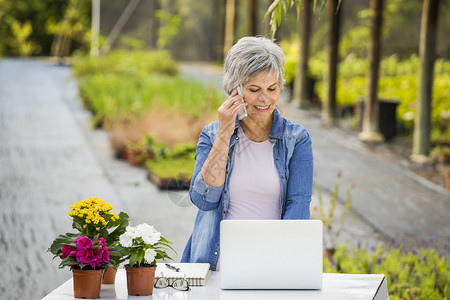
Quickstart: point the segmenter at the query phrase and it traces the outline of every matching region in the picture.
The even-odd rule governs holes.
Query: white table
[[[296,299],[309,299],[313,300],[320,299],[365,299],[384,300],[389,299],[386,280],[384,274],[349,274],[327,273],[323,273],[323,286],[321,290],[222,290],[220,287],[220,272],[212,271],[206,286],[200,287],[192,287],[190,291],[178,291],[170,287],[162,289],[153,289],[153,296],[128,296],[126,282],[126,273],[124,269],[119,269],[116,276],[116,280],[114,285],[102,285],[100,296],[101,300],[124,299],[130,299],[143,300],[147,299],[162,300],[187,300],[191,299],[204,300],[212,300],[216,299],[225,300],[229,299],[234,300],[241,300],[256,299],[260,300],[277,299],[283,300]],[[74,299],[72,279],[69,279],[49,294],[42,300],[55,300]]]

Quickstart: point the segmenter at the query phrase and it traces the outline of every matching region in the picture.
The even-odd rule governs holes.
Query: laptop
[[[222,289],[321,289],[322,285],[323,261],[323,226],[321,220],[222,220],[220,226],[220,284]]]

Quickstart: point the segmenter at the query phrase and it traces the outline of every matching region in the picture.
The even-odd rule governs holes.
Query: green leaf
[[[138,265],[140,266],[142,262],[142,261],[144,258],[145,253],[144,251],[140,251],[140,253],[139,251],[137,257]],[[150,263],[152,262],[147,262]]]
[[[83,223],[84,223],[82,219],[79,217],[75,217],[77,216],[73,217],[73,219],[72,228],[76,229],[81,232],[83,232]]]
[[[126,230],[127,225],[128,227],[129,221],[129,217],[126,213],[122,212],[119,215],[119,219],[115,221],[110,223],[115,224],[109,228],[116,226],[118,227],[110,233],[106,239],[107,246],[108,245],[109,245],[116,241],[118,241],[120,235],[122,235]]]
[[[76,246],[73,242],[79,235],[80,234],[67,233],[65,234],[59,235],[53,242],[49,249],[46,251],[50,251],[53,254],[57,255],[61,253],[61,249],[62,245],[67,245],[75,247]]]
[[[130,257],[129,262],[130,267],[133,267],[136,263],[138,259],[138,253],[134,252],[136,253],[132,253]]]

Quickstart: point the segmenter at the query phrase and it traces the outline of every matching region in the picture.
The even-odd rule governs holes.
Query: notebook
[[[173,281],[177,279],[182,278],[186,275],[186,279],[191,286],[202,286],[206,285],[208,279],[210,274],[210,263],[157,263],[157,268],[155,272],[155,280],[163,276],[168,280],[169,284],[172,284]]]
[[[321,289],[322,285],[323,261],[323,226],[321,220],[222,220],[220,228],[220,284],[222,289]]]

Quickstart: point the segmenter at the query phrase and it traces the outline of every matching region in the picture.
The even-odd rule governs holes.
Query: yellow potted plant
[[[124,253],[122,248],[118,244],[118,238],[124,232],[129,222],[129,218],[127,214],[122,212],[118,215],[112,212],[113,206],[97,197],[90,197],[71,206],[69,214],[73,219],[72,227],[79,231],[76,233],[68,233],[59,235],[53,242],[48,251],[54,254],[54,258],[58,257],[62,259],[59,268],[70,267],[73,273],[74,285],[75,298],[98,298],[100,290],[102,275],[106,268],[109,267],[116,269],[123,260]],[[91,288],[85,287],[79,287],[83,282],[88,283],[92,283],[95,291],[87,292]],[[95,274],[94,279],[85,280],[89,276],[86,274]]]

